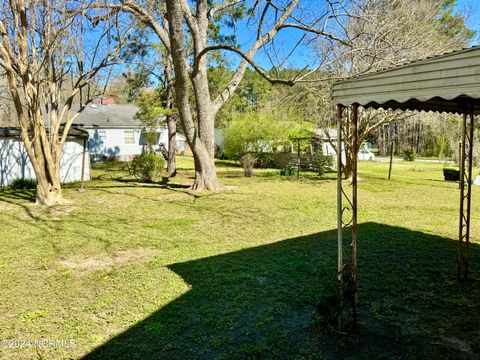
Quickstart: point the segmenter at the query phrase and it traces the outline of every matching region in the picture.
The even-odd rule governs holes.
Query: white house
[[[0,129],[0,186],[8,186],[14,179],[35,179],[35,173],[20,136],[20,128],[4,127]],[[88,132],[78,129],[72,128],[64,145],[61,158],[60,171],[60,175],[62,183],[81,181],[84,146],[88,137]],[[87,152],[85,158],[84,180],[90,180],[90,164]]]
[[[146,127],[141,121],[136,118],[136,114],[139,108],[131,104],[113,104],[102,101],[102,104],[91,104],[86,107],[74,122],[74,126],[85,129],[90,134],[88,146],[91,157],[99,156],[107,158],[125,161],[146,151],[147,142],[144,136],[145,131],[147,131]],[[162,145],[168,151],[168,131],[166,125],[161,125],[154,130],[158,133],[158,138],[154,145],[154,151],[161,150]],[[176,134],[177,152],[185,152],[186,140],[184,136],[178,133]]]

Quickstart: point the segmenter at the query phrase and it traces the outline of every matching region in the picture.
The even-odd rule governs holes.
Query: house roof
[[[462,113],[473,110],[475,114],[480,114],[480,47],[477,46],[417,61],[393,68],[380,71],[366,75],[351,78],[335,83],[332,90],[332,97],[334,104],[349,106],[355,103],[365,107],[390,109],[435,111],[457,113]]]
[[[109,105],[89,104],[74,121],[74,125],[78,127],[89,128],[141,128],[145,125],[139,120],[135,116],[139,109],[139,108],[131,104],[111,104]]]
[[[18,127],[0,127],[0,137],[5,138],[20,138],[21,129]],[[88,138],[90,134],[86,131],[72,126],[69,131],[68,136],[70,138]],[[62,134],[62,129],[60,129],[60,134]]]
[[[318,128],[314,130],[314,134],[318,137],[322,137],[323,140],[337,139],[337,131],[336,129],[326,128]]]

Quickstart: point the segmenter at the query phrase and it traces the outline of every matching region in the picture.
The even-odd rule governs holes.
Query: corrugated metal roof
[[[355,103],[365,107],[419,110],[461,113],[468,107],[473,106],[476,113],[480,114],[480,47],[473,47],[417,61],[394,68],[340,81],[333,85],[332,95],[333,103],[348,106]]]
[[[0,127],[0,137],[7,138],[20,138],[21,129],[18,127]],[[85,130],[74,127],[69,128],[68,138],[87,138],[89,137],[89,133]],[[62,127],[59,132],[60,136],[63,132]]]

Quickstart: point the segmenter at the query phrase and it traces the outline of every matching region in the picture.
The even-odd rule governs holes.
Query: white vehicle
[[[368,161],[372,161],[375,159],[375,155],[371,152],[369,150],[363,149],[359,151],[358,156],[358,160]]]

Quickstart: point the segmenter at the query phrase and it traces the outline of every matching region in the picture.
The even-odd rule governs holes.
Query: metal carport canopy
[[[397,67],[339,81],[333,85],[332,94],[333,104],[347,107],[353,104],[357,104],[363,107],[390,109],[448,112],[461,114],[465,112],[472,113],[472,107],[475,115],[480,115],[480,46],[477,46],[413,62]]]
[[[352,155],[350,160],[351,186],[343,188],[343,166],[337,166],[337,218],[338,240],[338,276],[341,283],[340,290],[342,300],[346,284],[350,285],[353,298],[349,300],[352,306],[353,326],[357,324],[358,253],[358,231],[357,206],[358,202],[357,183],[358,178],[357,155],[360,145],[358,138],[358,121],[359,107],[379,109],[431,111],[463,114],[463,129],[460,162],[460,197],[457,270],[457,279],[467,281],[469,269],[469,255],[471,199],[475,115],[480,115],[480,47],[477,46],[409,63],[398,67],[348,79],[334,83],[332,91],[332,100],[336,106],[337,128],[337,149],[342,149],[343,130],[347,131],[346,140],[350,146]],[[351,231],[351,259],[344,261],[343,231],[349,227]],[[337,165],[342,163],[341,151],[337,151]],[[343,113],[346,108],[350,108],[349,116],[343,119]],[[338,323],[339,330],[343,329],[341,318]],[[344,120],[349,126],[344,128]],[[352,216],[345,219],[347,213]]]

